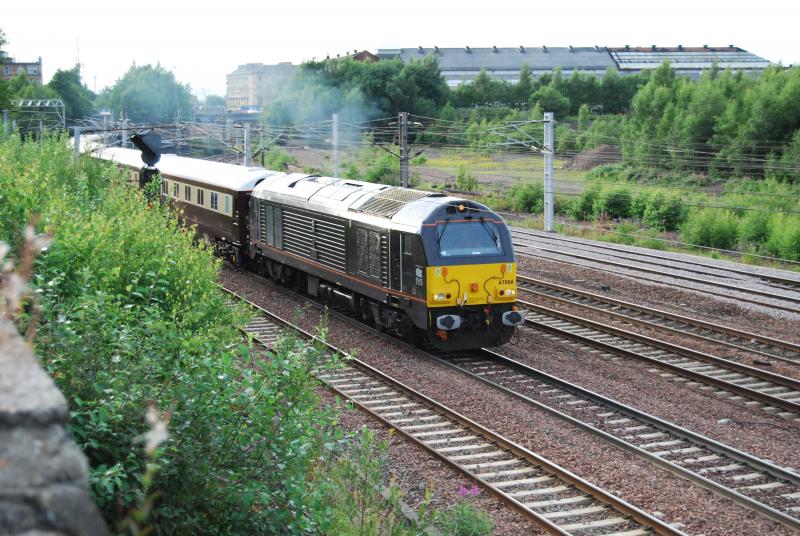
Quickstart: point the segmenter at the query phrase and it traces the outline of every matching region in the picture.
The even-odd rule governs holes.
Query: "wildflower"
[[[172,412],[171,410],[163,414],[160,413],[152,403],[148,408],[146,414],[146,421],[150,429],[137,439],[145,443],[145,448],[148,455],[152,455],[159,445],[168,439],[168,426]]]
[[[470,492],[472,496],[476,496],[479,494],[480,490],[476,484],[473,484],[470,490]]]
[[[462,484],[459,489],[459,495],[463,497],[467,496],[468,492],[468,491],[465,485]]]

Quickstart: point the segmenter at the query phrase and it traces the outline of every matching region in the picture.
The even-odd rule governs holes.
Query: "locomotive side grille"
[[[345,227],[343,223],[333,222],[316,219],[306,214],[288,210],[283,211],[283,248],[290,252],[318,262],[322,264],[338,270],[344,271],[346,267],[346,250]]]

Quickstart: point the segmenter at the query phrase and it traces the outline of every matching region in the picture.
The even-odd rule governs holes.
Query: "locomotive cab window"
[[[435,228],[436,237],[441,257],[459,257],[479,255],[494,255],[503,254],[503,249],[500,232],[497,225],[493,221],[483,220],[461,221],[446,221],[438,223]]]

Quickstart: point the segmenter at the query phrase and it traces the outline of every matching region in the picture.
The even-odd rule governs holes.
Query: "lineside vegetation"
[[[38,259],[32,281],[36,298],[16,321],[23,334],[32,323],[39,323],[34,350],[69,402],[72,434],[90,461],[90,490],[114,533],[211,534],[415,534],[442,516],[425,501],[416,525],[399,516],[400,488],[393,484],[389,501],[368,490],[385,482],[387,440],[377,440],[371,432],[345,433],[337,424],[342,406],[322,406],[311,369],[337,366],[318,348],[286,335],[269,356],[257,355],[238,330],[250,315],[245,309],[228,307],[216,283],[220,265],[164,207],[147,203],[142,193],[128,185],[114,166],[84,157],[74,164],[65,139],[53,138],[34,143],[13,136],[0,143],[0,238],[18,255],[25,224],[34,220],[38,231],[52,233],[52,246]],[[144,418],[150,405],[168,417],[168,426],[159,446],[147,455],[142,444],[153,435]]]

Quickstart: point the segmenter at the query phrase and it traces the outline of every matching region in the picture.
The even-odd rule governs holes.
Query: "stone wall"
[[[0,535],[104,535],[108,532],[100,512],[90,498],[88,492],[88,467],[85,457],[73,441],[68,430],[68,409],[65,399],[52,380],[40,366],[30,349],[11,324],[0,318]]]

